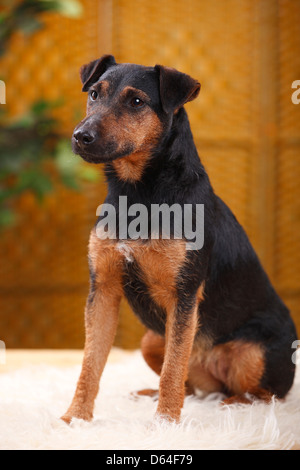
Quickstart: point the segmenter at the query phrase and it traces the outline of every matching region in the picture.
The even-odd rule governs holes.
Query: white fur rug
[[[76,419],[70,427],[58,419],[66,410],[71,401],[80,371],[80,365],[66,369],[47,366],[33,366],[0,375],[0,449],[20,450],[25,449],[66,449],[146,450],[239,449],[290,449],[300,444],[300,354],[298,354],[298,372],[294,386],[285,402],[274,401],[269,405],[257,402],[252,405],[235,405],[220,407],[219,402],[222,395],[211,395],[204,399],[187,397],[185,401],[181,425],[175,425],[153,422],[153,417],[157,404],[150,397],[143,397],[136,401],[130,397],[130,392],[143,388],[157,388],[159,379],[145,364],[138,351],[116,363],[108,363],[101,381],[101,389],[95,405],[95,419],[91,424]]]

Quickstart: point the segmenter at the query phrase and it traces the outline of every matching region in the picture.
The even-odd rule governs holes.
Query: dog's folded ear
[[[160,95],[163,109],[167,113],[176,111],[186,103],[193,100],[198,96],[201,86],[199,82],[188,75],[166,66],[156,65],[155,70],[159,73],[160,89]]]
[[[83,86],[82,91],[86,93],[92,84],[96,83],[104,72],[110,67],[116,64],[115,58],[111,55],[103,55],[100,59],[93,61],[86,65],[83,65],[80,70],[80,75]]]

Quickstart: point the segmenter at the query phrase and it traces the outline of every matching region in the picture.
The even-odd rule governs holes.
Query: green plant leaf
[[[32,105],[31,110],[34,115],[38,116],[43,115],[48,111],[52,109],[52,106],[48,101],[44,100],[39,100]]]
[[[20,173],[18,181],[16,187],[20,193],[25,191],[30,190],[34,193],[38,200],[42,200],[45,195],[53,190],[53,185],[50,176],[45,173],[39,169],[30,169],[24,171]]]
[[[25,34],[28,35],[32,34],[42,28],[42,23],[35,18],[29,16],[25,16],[20,20],[18,25],[20,30]]]
[[[100,178],[100,173],[95,169],[91,167],[88,167],[83,164],[79,170],[78,175],[82,180],[93,183],[98,182]]]
[[[70,189],[76,190],[76,191],[80,190],[80,186],[78,180],[74,175],[66,173],[65,174],[61,174],[61,180],[64,185]]]
[[[81,2],[77,0],[56,0],[57,8],[56,8],[59,13],[65,16],[72,18],[76,18],[80,17],[83,11],[83,8]],[[41,0],[46,2],[50,0],[48,0]]]
[[[99,180],[99,175],[98,171],[93,168],[86,165],[80,157],[72,152],[71,144],[69,140],[64,139],[59,142],[56,151],[56,155],[55,159],[56,165],[58,169],[65,181],[69,181],[69,177],[71,174],[73,179],[81,180],[91,182],[95,182]],[[75,186],[78,187],[78,182]],[[70,186],[69,182],[67,186]],[[72,186],[74,186],[72,182]]]
[[[56,165],[59,171],[63,172],[68,171],[74,172],[74,170],[79,163],[79,158],[73,154],[70,142],[66,139],[63,139],[58,142],[56,149],[56,155],[55,159]]]
[[[0,208],[0,229],[1,227],[4,228],[10,226],[14,224],[16,220],[16,215],[14,211],[10,209],[4,208]]]

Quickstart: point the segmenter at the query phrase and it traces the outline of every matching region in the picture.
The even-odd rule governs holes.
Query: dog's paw
[[[172,411],[170,410],[166,411],[162,411],[158,409],[155,414],[154,418],[154,422],[162,424],[179,424],[180,422],[180,418],[181,414],[179,409],[179,411]]]
[[[60,419],[66,423],[66,424],[70,424],[73,418],[73,416],[67,413],[64,415],[63,415]]]
[[[144,390],[134,391],[136,392],[131,392],[130,397],[136,400],[141,397],[146,396],[153,398],[154,401],[157,401],[158,399],[159,394],[158,390],[150,389],[142,389]]]
[[[69,411],[63,415],[60,419],[63,421],[67,424],[71,424],[73,418],[78,419],[79,419],[90,422],[93,418],[93,414],[89,412],[80,411],[75,412]]]
[[[252,402],[250,399],[243,395],[235,395],[225,399],[220,402],[220,406],[226,406],[236,404],[251,404]]]

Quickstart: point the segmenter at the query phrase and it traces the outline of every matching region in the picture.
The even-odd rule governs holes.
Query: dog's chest
[[[127,282],[134,282],[140,286],[144,286],[151,298],[158,306],[163,308],[168,313],[173,307],[176,300],[177,291],[176,286],[180,272],[184,265],[186,257],[186,244],[181,240],[152,240],[144,243],[136,241],[117,242],[116,249],[124,259]]]

